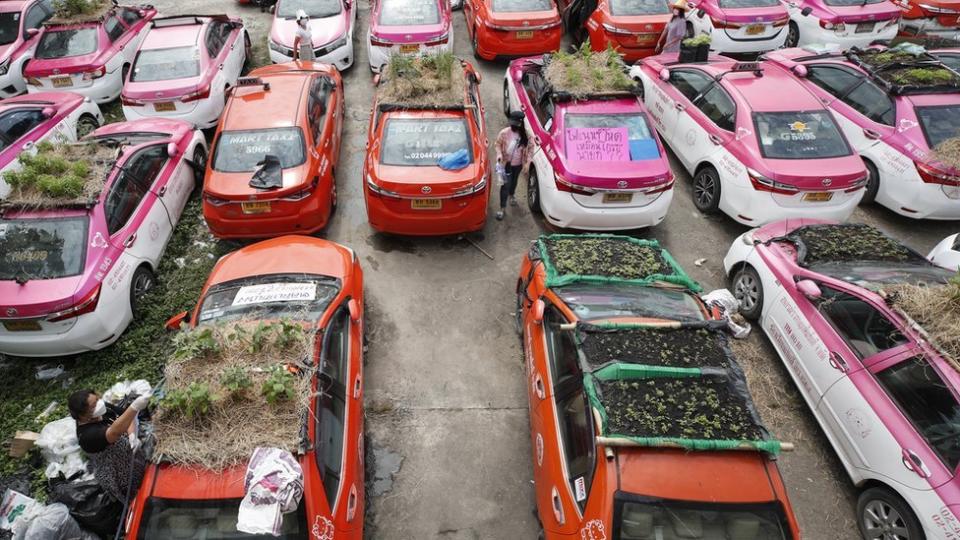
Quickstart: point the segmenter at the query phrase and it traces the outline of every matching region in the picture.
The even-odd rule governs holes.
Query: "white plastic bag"
[[[301,467],[294,456],[288,451],[277,448],[256,448],[251,457],[245,476],[245,494],[240,504],[238,516],[237,530],[251,534],[268,534],[279,536],[282,527],[283,514],[295,511],[299,505],[303,494],[303,476]]]
[[[59,502],[50,505],[35,507],[34,511],[22,521],[16,523],[13,530],[13,540],[98,540],[95,535],[83,531],[75,520],[70,516],[68,508]]]
[[[128,394],[145,395],[152,394],[152,387],[148,381],[142,379],[133,381],[126,380],[116,383],[102,395],[103,399],[108,403],[115,405],[121,402]]]
[[[80,448],[77,436],[75,420],[69,416],[47,424],[43,427],[35,445],[41,449],[41,453],[49,465],[45,472],[48,478],[54,478],[62,473],[66,479],[79,472],[86,470],[86,463]]]
[[[740,302],[728,289],[718,289],[701,296],[702,300],[709,306],[715,306],[719,307],[725,320],[726,320],[728,329],[735,339],[744,339],[748,337],[751,330],[751,325],[745,321],[741,324],[733,321],[732,317],[739,312]]]

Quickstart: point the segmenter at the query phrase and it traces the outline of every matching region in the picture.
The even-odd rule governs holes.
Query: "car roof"
[[[816,97],[791,75],[779,69],[770,69],[763,67],[761,77],[752,72],[730,72],[738,62],[721,61],[712,63],[702,68],[714,77],[722,74],[721,83],[724,88],[734,94],[735,99],[748,105],[752,111],[767,112],[808,110],[821,110],[825,107]]]
[[[190,23],[166,26],[152,27],[145,38],[139,49],[159,49],[188,46],[199,44],[201,32],[209,25],[209,19],[202,19],[202,24]]]
[[[300,104],[306,95],[306,86],[310,78],[316,72],[303,72],[289,71],[269,73],[258,73],[259,69],[250,73],[250,77],[259,77],[265,82],[269,83],[269,90],[259,85],[254,85],[234,88],[224,114],[223,130],[266,129],[280,127],[292,127],[300,125]]]
[[[18,12],[23,10],[26,6],[35,0],[4,0],[0,2],[0,12]]]
[[[594,114],[609,113],[633,113],[644,112],[645,110],[635,98],[611,99],[606,99],[559,101],[555,102],[557,108],[569,113],[590,113]]]

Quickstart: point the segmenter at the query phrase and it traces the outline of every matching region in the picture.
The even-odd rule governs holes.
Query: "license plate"
[[[74,86],[73,85],[72,79],[69,77],[54,77],[51,79],[53,87],[58,88]]]
[[[268,201],[260,201],[256,202],[242,202],[241,205],[242,212],[245,214],[256,214],[269,213],[271,210],[271,203]]]
[[[809,202],[826,202],[832,200],[833,192],[809,192],[804,194],[803,200]]]
[[[745,31],[746,35],[756,35],[764,33],[766,29],[766,25],[762,24],[753,24],[745,27]]]
[[[859,34],[864,33],[870,33],[873,31],[875,23],[873,22],[867,22],[863,23],[858,23],[855,28],[855,33]]]
[[[168,112],[175,111],[177,106],[172,102],[158,102],[154,103],[154,107],[155,111],[160,112]]]
[[[603,198],[603,203],[607,204],[614,203],[631,203],[633,194],[631,193],[604,193]]]
[[[39,322],[34,320],[27,320],[23,321],[4,321],[3,325],[6,330],[11,332],[18,331],[40,331],[41,327]]]
[[[411,202],[411,208],[415,210],[437,210],[441,209],[442,205],[442,199],[412,199]]]
[[[516,34],[516,39],[532,39],[535,33],[531,30],[525,30],[523,31],[517,31]]]
[[[637,43],[648,43],[656,40],[659,36],[659,34],[653,33],[641,33],[636,36]]]
[[[400,46],[400,53],[415,53],[419,51],[419,44],[407,44]]]

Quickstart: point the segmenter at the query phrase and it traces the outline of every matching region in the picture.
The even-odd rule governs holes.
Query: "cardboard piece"
[[[28,431],[17,431],[10,445],[9,456],[15,458],[21,458],[25,456],[34,445],[39,437],[39,433]]]

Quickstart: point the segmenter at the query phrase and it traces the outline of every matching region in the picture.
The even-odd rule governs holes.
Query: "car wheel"
[[[517,288],[515,308],[515,329],[518,335],[522,337],[523,335],[523,305],[525,297],[525,293],[522,289],[523,284],[522,280],[517,282]]]
[[[474,57],[479,60],[484,59],[480,56],[479,52],[478,37],[478,33],[477,28],[475,28],[471,42]]]
[[[697,209],[704,213],[709,214],[716,213],[718,209],[720,198],[720,180],[716,170],[709,166],[703,168],[695,174],[693,181],[693,201]]]
[[[510,113],[510,104],[509,93],[508,82],[505,78],[503,85],[503,111],[506,117],[509,119]]]
[[[197,145],[194,151],[192,159],[195,178],[194,186],[190,196],[193,196],[201,192],[205,177],[205,171],[208,157],[206,149],[201,145]]]
[[[545,532],[543,528],[541,527],[538,532],[537,539],[540,540],[545,540]]]
[[[735,297],[740,303],[740,308],[739,312],[747,319],[755,321],[760,318],[762,311],[764,298],[763,293],[762,282],[756,271],[751,267],[747,265],[743,265],[735,274],[733,280],[733,293]]]
[[[130,65],[128,64],[124,64],[122,68],[121,75],[122,79],[121,84],[121,86],[127,82],[128,75],[130,67]]]
[[[784,48],[789,48],[796,47],[799,42],[799,29],[796,23],[790,21],[788,28],[788,32],[784,44]]]
[[[537,174],[535,168],[531,166],[528,174],[527,191],[527,203],[531,212],[538,215],[542,215],[542,210],[539,191],[539,187]]]
[[[869,204],[874,202],[879,191],[880,179],[879,173],[874,165],[870,161],[864,160],[864,164],[868,173],[868,179],[864,194],[861,200],[861,204]]]
[[[93,132],[99,127],[99,123],[95,117],[89,114],[83,114],[78,120],[76,130],[76,134],[78,140]]]
[[[243,70],[247,70],[249,67],[251,62],[252,48],[251,41],[248,33],[244,32],[244,39],[245,53],[244,62],[242,68]]]
[[[922,529],[916,517],[903,499],[887,488],[875,487],[863,491],[859,497],[857,507],[858,524],[863,540],[885,540],[889,539],[904,540],[924,540]]]
[[[132,277],[130,291],[130,304],[132,313],[136,316],[138,314],[139,304],[145,294],[153,287],[155,280],[153,272],[146,265],[142,265],[137,268]]]

